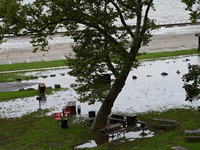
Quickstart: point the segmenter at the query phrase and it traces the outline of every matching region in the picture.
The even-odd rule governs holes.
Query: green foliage
[[[38,49],[45,50],[48,44],[48,40],[51,39],[53,34],[61,27],[66,29],[65,35],[73,38],[76,43],[73,47],[73,50],[75,54],[73,57],[68,57],[68,65],[71,70],[69,74],[76,77],[76,81],[79,82],[78,86],[76,90],[80,95],[80,101],[84,101],[89,100],[92,104],[96,101],[103,101],[110,104],[106,105],[102,105],[102,109],[107,110],[104,115],[104,122],[111,109],[116,98],[121,91],[125,84],[126,79],[131,69],[138,66],[136,58],[140,48],[143,45],[147,45],[152,36],[151,31],[157,28],[155,24],[148,16],[150,9],[154,9],[153,0],[137,0],[133,1],[127,0],[100,0],[96,1],[90,0],[36,0],[30,4],[21,5],[21,1],[9,0],[9,5],[6,0],[1,0],[0,15],[1,20],[0,29],[0,37],[4,36],[4,34],[11,34],[18,35],[31,34],[31,42],[35,48],[33,52],[36,52]],[[93,79],[94,76],[99,76],[106,73],[110,73],[114,76],[115,82],[109,87],[105,85],[96,85]],[[97,116],[101,116],[100,112]]]
[[[72,150],[76,146],[88,142],[88,140],[95,139],[98,133],[94,133],[90,132],[88,128],[83,127],[79,124],[72,124],[74,118],[68,117],[69,125],[69,129],[60,129],[59,121],[55,121],[52,116],[44,116],[47,110],[40,112],[35,112],[26,116],[19,118],[1,118],[0,121],[1,126],[0,131],[1,140],[0,149],[7,150],[12,150],[17,148],[21,150],[29,149],[36,150],[40,149],[43,150],[50,149],[59,150],[63,149]],[[87,148],[85,149],[98,150],[110,150],[108,149],[117,150],[168,150],[175,146],[180,146],[192,150],[198,150],[200,145],[199,143],[188,143],[185,139],[184,130],[194,130],[200,127],[199,119],[200,115],[196,110],[190,109],[171,109],[165,112],[149,112],[144,114],[140,114],[138,119],[147,122],[147,128],[154,132],[155,132],[155,136],[151,138],[147,138],[137,139],[130,141],[123,139],[116,140],[102,145],[94,148]],[[180,127],[178,129],[170,131],[162,131],[151,128],[152,118],[154,118],[157,117],[177,120],[180,124]]]
[[[187,6],[186,10],[190,11],[190,19],[193,23],[198,21],[200,18],[200,9],[199,4],[200,6],[200,0],[182,0],[180,1],[184,2]]]
[[[10,0],[11,2],[9,6],[12,11],[5,10],[7,4],[5,0],[2,0],[2,5],[1,10],[6,11],[3,17],[1,28],[4,29],[5,25],[9,30],[2,30],[2,35],[12,33],[16,35],[31,34],[32,41],[31,42],[35,48],[34,52],[39,49],[44,50],[48,44],[48,40],[51,39],[53,34],[57,32],[57,29],[61,27],[66,29],[65,36],[71,36],[77,44],[72,48],[75,53],[75,57],[67,58],[69,59],[68,64],[72,70],[69,74],[77,77],[77,82],[80,82],[80,88],[77,89],[78,93],[83,93],[81,97],[92,101],[96,98],[100,100],[104,97],[104,90],[100,90],[109,88],[94,88],[96,87],[92,81],[94,75],[100,75],[103,73],[111,72],[117,80],[121,76],[127,76],[132,66],[137,66],[137,62],[135,58],[141,45],[147,45],[152,36],[150,31],[156,28],[154,21],[148,18],[148,13],[153,4],[153,0],[138,1],[126,1],[116,0],[112,1],[104,0],[94,1],[88,0],[84,1],[58,0],[37,0],[30,4],[21,5],[21,1],[14,1]],[[115,24],[118,19],[119,24]],[[127,23],[132,20],[132,24]],[[116,57],[119,59],[111,59]],[[144,10],[145,14],[142,13]]]
[[[195,97],[196,98],[199,99],[200,89],[200,65],[193,65],[189,64],[188,67],[188,73],[183,75],[182,79],[184,79],[182,80],[186,82],[185,83],[183,87],[185,89],[186,93],[186,100],[193,101]]]
[[[76,81],[80,83],[76,90],[80,95],[80,99],[78,100],[85,101],[87,100],[93,103],[97,100],[100,101],[104,101],[109,93],[110,92],[106,90],[110,88],[104,84],[103,86],[99,84],[98,87],[94,80],[93,76],[99,76],[106,73],[111,73],[115,79],[118,79],[126,77],[131,68],[138,65],[136,58],[139,49],[142,44],[147,44],[151,36],[150,31],[154,29],[156,24],[146,16],[142,17],[142,11],[145,7],[146,14],[148,14],[149,8],[153,5],[151,1],[143,1],[145,2],[137,1],[105,1],[103,0],[98,2],[94,1],[85,1],[81,3],[82,5],[78,8],[83,11],[80,14],[81,17],[74,21],[77,23],[81,23],[86,26],[79,28],[77,32],[74,32],[74,30],[68,30],[67,34],[73,37],[73,38],[77,44],[72,48],[75,53],[75,57],[68,58],[68,65],[72,70],[68,74],[78,77]],[[131,25],[126,22],[131,19],[135,18],[136,17],[139,19],[135,22],[134,20]],[[118,19],[119,24],[115,24],[117,19]],[[111,85],[110,91],[112,91],[113,86]]]

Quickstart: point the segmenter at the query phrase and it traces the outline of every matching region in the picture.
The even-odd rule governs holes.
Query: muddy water
[[[135,70],[131,71],[125,86],[122,91],[119,95],[116,101],[112,111],[132,112],[136,113],[149,111],[154,110],[160,111],[171,108],[190,107],[196,107],[199,105],[199,101],[189,102],[185,101],[185,92],[183,88],[182,90],[183,83],[181,79],[183,74],[187,72],[188,63],[195,64],[200,64],[200,56],[189,56],[187,57],[181,57],[174,59],[161,60],[153,61],[146,61],[141,64],[142,66]],[[45,83],[47,87],[50,86],[54,87],[54,84],[59,84],[63,87],[70,89],[66,91],[60,91],[56,92],[52,95],[47,95],[46,100],[42,101],[41,106],[42,109],[49,109],[52,111],[48,114],[50,115],[55,112],[60,112],[63,106],[67,104],[68,101],[76,100],[77,95],[70,86],[70,84],[75,83],[75,78],[68,75],[67,74],[68,69],[64,68],[63,69],[46,71],[40,72],[31,72],[32,75],[36,75],[40,76],[47,75],[47,78],[40,77],[36,80],[29,80],[30,83],[34,82],[41,83]],[[8,102],[0,102],[0,117],[19,117],[25,114],[30,113],[36,111],[39,107],[39,103],[36,99],[36,97],[28,97],[30,98],[16,99],[12,100]],[[93,105],[89,105],[86,103],[81,103],[77,101],[76,104],[81,106],[81,111],[83,115],[88,114],[88,111],[97,111],[100,106],[100,102]],[[161,73],[166,72],[169,74],[166,76],[162,76]],[[133,75],[137,76],[136,80],[131,79]],[[54,78],[49,76],[53,74],[57,75]],[[179,70],[181,74],[176,74],[177,70]],[[31,87],[37,88],[37,84]],[[187,58],[190,61],[186,61]]]

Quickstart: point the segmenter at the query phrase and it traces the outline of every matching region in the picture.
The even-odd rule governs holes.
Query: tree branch
[[[133,39],[134,37],[134,33],[132,31],[127,25],[124,18],[120,9],[116,3],[112,1],[111,3],[114,5],[120,16],[121,23],[122,23],[126,30]]]

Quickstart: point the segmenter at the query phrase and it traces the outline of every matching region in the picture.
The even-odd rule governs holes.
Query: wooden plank
[[[177,123],[177,120],[173,120],[161,118],[153,118],[152,120],[161,122],[172,123]]]
[[[103,129],[107,130],[115,128],[120,127],[123,125],[119,123],[115,123],[117,124],[106,125]]]
[[[187,142],[191,142],[194,141],[192,142],[198,141],[199,143],[200,139],[200,136],[186,136],[185,138]]]
[[[118,134],[123,132],[125,135],[124,131],[125,133],[125,128],[121,128],[121,129],[110,132],[109,134],[113,134],[117,133]]]
[[[176,147],[172,147],[172,149],[177,150],[188,150],[188,149],[178,146],[174,146]]]
[[[170,130],[174,128],[175,127],[169,124],[154,124],[154,128],[159,129],[166,130]]]
[[[137,117],[139,115],[132,113],[125,113],[119,112],[115,112],[111,114],[111,116],[114,115],[118,116],[131,117]]]
[[[200,136],[186,136],[186,138],[191,139],[200,139]]]
[[[114,120],[124,122],[126,122],[126,120],[124,119],[113,118],[109,118],[109,120]]]
[[[184,134],[188,135],[189,134],[200,134],[200,130],[185,130]]]
[[[169,124],[153,124],[156,126],[167,127],[171,127],[171,125]]]

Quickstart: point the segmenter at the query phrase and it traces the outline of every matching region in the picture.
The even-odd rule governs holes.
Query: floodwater
[[[175,59],[171,59],[151,61],[144,61],[138,69],[131,71],[126,82],[126,84],[122,91],[117,98],[112,110],[113,112],[117,111],[118,112],[120,111],[124,113],[138,113],[150,111],[162,111],[166,110],[170,108],[179,108],[196,107],[199,105],[199,101],[195,101],[191,102],[185,101],[185,92],[183,88],[182,76],[187,72],[188,63],[193,64],[200,64],[200,56],[195,55],[197,56],[179,57]],[[89,111],[97,111],[102,103],[98,102],[93,105],[88,105],[88,103],[81,103],[75,100],[78,96],[70,85],[75,82],[75,78],[67,75],[68,69],[66,68],[55,70],[49,70],[40,72],[40,71],[28,73],[28,74],[37,75],[40,77],[37,79],[27,81],[30,83],[45,83],[47,87],[51,86],[54,87],[54,84],[60,84],[62,88],[66,88],[69,90],[62,91],[58,91],[51,95],[46,95],[46,100],[41,101],[41,109],[48,109],[51,111],[47,115],[51,115],[55,112],[62,112],[62,107],[66,105],[68,101],[76,101],[76,105],[81,105],[81,112],[83,116],[87,115]],[[39,107],[39,101],[36,100],[36,97],[30,97],[24,98],[14,99],[10,101],[6,102],[0,102],[0,117],[19,117],[26,114],[36,111]],[[38,84],[33,85],[28,88],[38,88]],[[169,74],[166,76],[162,76],[161,73],[166,72]],[[137,76],[137,79],[132,79],[133,75]],[[179,69],[180,74],[176,74]],[[43,78],[44,74],[48,78]],[[55,77],[50,77],[50,75],[55,75]]]
[[[99,135],[96,139],[92,140],[89,141],[81,145],[76,146],[75,149],[86,148],[91,148],[96,147],[108,142],[112,142],[116,140],[119,140],[117,141],[123,143],[123,142],[128,140],[129,141],[133,141],[137,138],[149,138],[154,136],[154,133],[149,130],[145,130],[144,133],[140,130],[141,131],[134,131],[126,132],[125,135],[122,134],[119,136],[110,137],[106,135]]]
[[[158,24],[169,23],[175,23],[175,22],[179,23],[184,22],[188,22],[189,18],[189,12],[185,10],[186,5],[179,0],[154,0],[155,7],[156,11],[151,10],[150,13],[150,18],[155,19],[157,19],[156,20]],[[30,3],[34,1],[35,0],[24,0],[24,3]]]

